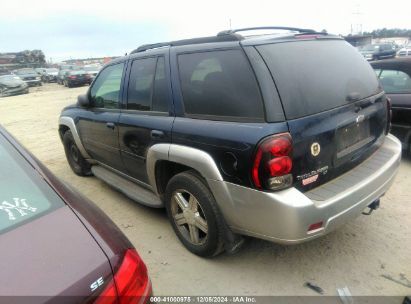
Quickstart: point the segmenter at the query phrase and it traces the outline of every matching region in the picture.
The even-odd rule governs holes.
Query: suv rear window
[[[374,71],[359,52],[345,41],[319,40],[315,41],[303,41],[256,46],[266,62],[276,83],[284,108],[287,119],[292,119],[314,114],[345,105],[351,102],[371,96],[381,91]]]
[[[57,195],[30,165],[0,133],[0,230],[0,234],[17,227],[54,210],[65,205],[61,199]]]
[[[222,116],[224,120],[235,120],[243,118],[254,120],[262,120],[264,116],[262,101],[259,89],[253,72],[244,54],[239,50],[225,50],[223,51],[211,51],[199,53],[182,54],[178,56],[178,60],[182,91],[185,109],[185,113],[195,115],[207,116],[211,119],[217,119]]]

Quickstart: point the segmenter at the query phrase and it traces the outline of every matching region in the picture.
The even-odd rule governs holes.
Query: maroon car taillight
[[[271,136],[263,140],[259,145],[255,154],[252,172],[252,177],[255,187],[259,189],[278,190],[286,188],[292,185],[293,179],[290,173],[292,169],[292,141],[290,133],[282,133],[277,135]]]
[[[391,128],[392,112],[392,106],[391,99],[387,97],[386,99],[387,103],[387,125],[386,134],[388,134],[389,133]]]
[[[137,303],[145,303],[148,301],[151,294],[151,284],[147,272],[146,266],[138,254],[135,249],[128,249],[125,254],[121,264],[114,276],[114,280],[110,282],[94,303],[103,304],[116,303],[120,304]]]

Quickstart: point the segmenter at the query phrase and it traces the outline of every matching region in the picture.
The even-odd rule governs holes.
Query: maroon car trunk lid
[[[0,246],[1,250],[0,269],[4,275],[0,275],[0,296],[28,296],[33,297],[31,302],[44,302],[45,297],[66,296],[65,302],[78,302],[95,294],[104,288],[104,283],[93,291],[91,285],[100,279],[100,282],[108,282],[112,277],[112,271],[107,258],[95,240],[68,206],[64,206],[54,211],[0,235]]]

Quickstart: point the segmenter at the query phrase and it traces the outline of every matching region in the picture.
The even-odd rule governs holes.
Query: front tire
[[[221,216],[214,198],[212,194],[200,176],[193,171],[187,171],[178,174],[171,178],[166,187],[165,199],[165,203],[169,220],[175,232],[182,243],[190,252],[203,257],[212,257],[217,255],[222,252],[224,246],[223,237],[223,233],[222,216]]]
[[[87,176],[91,175],[91,166],[84,158],[81,154],[75,142],[71,131],[69,130],[64,133],[63,137],[63,141],[66,157],[70,166],[74,173],[80,176]]]

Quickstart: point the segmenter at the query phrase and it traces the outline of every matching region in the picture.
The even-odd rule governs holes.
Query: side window
[[[165,65],[165,61],[164,57],[159,57],[157,62],[156,71],[154,82],[154,88],[152,100],[152,110],[160,112],[168,112],[169,94],[168,90],[166,72]]]
[[[90,96],[95,108],[103,108],[114,109],[119,108],[121,80],[123,75],[124,63],[109,66],[100,72],[98,77],[94,82],[90,92]]]
[[[178,56],[178,60],[181,84],[185,110],[187,114],[231,117],[235,119],[242,118],[248,118],[262,120],[264,116],[261,95],[253,72],[244,54],[239,50],[227,50],[225,51],[214,51],[198,53],[182,54]]]
[[[132,64],[129,82],[128,90],[127,109],[143,111],[149,111],[168,112],[168,95],[165,68],[165,60],[163,56],[158,58],[147,58],[134,60]]]
[[[155,72],[156,58],[148,58],[146,59],[142,59],[134,60],[132,64],[130,78],[129,80],[127,108],[130,109],[144,111],[149,111],[151,107],[151,99],[154,76]]]
[[[380,81],[383,87],[385,92],[393,94],[398,93],[411,93],[411,79],[409,75],[401,71],[395,70],[383,70],[380,75]]]

